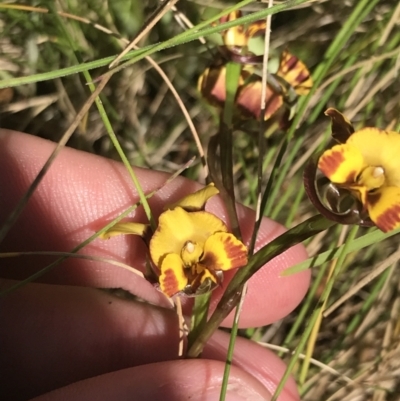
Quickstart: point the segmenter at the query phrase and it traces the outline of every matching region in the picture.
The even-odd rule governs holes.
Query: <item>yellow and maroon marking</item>
[[[160,277],[160,285],[161,289],[167,296],[171,297],[183,289],[179,285],[179,281],[173,269],[165,269]]]
[[[337,171],[340,166],[345,160],[344,156],[343,151],[339,150],[332,150],[324,153],[320,158],[318,164],[318,168],[323,172],[325,176],[329,178]],[[353,174],[355,172],[350,172]]]
[[[400,226],[400,205],[393,205],[379,216],[376,220],[375,223],[383,232],[388,232]]]
[[[306,94],[311,88],[313,83],[309,72],[305,64],[300,61],[297,57],[291,54],[285,50],[282,54],[279,68],[276,74],[281,77],[287,81],[295,90],[298,89],[301,95]]]

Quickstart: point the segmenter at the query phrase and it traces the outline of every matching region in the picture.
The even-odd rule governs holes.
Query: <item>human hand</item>
[[[178,358],[179,333],[177,316],[163,295],[141,278],[122,268],[102,262],[71,258],[40,278],[40,282],[29,284],[2,299],[0,313],[0,341],[2,348],[0,363],[0,390],[7,400],[23,400],[36,396],[38,400],[52,401],[65,399],[84,400],[218,400],[229,336],[222,332],[215,333],[205,348],[202,359],[184,360]],[[68,252],[139,199],[124,167],[120,164],[100,157],[66,148],[61,152],[30,200],[23,213],[0,246],[0,252],[23,251],[53,251]],[[269,324],[287,315],[302,299],[309,285],[309,273],[305,272],[289,277],[279,277],[281,271],[305,258],[306,254],[302,246],[295,246],[263,267],[250,281],[240,323],[241,327],[251,327]],[[8,131],[0,131],[0,226],[18,202],[54,148],[53,143],[29,135]],[[269,400],[286,367],[273,353],[250,341],[238,338],[236,342],[234,360],[229,380],[227,400]],[[121,236],[105,241],[97,239],[83,249],[82,254],[113,259],[143,270],[146,250],[140,239],[133,236]],[[8,288],[14,280],[21,280],[55,259],[47,255],[0,259],[1,290]],[[159,214],[164,206],[199,188],[198,184],[178,177],[149,200],[154,214]],[[159,172],[136,169],[145,193],[162,185],[168,176]],[[261,246],[283,232],[283,227],[266,218],[261,226],[257,247]],[[254,217],[252,210],[242,207],[238,211],[245,243],[249,240]],[[122,299],[97,288],[122,288],[148,301],[144,302]],[[289,379],[279,401],[299,400],[294,380]],[[206,208],[224,220],[225,214],[221,200],[212,198]],[[133,215],[135,221],[146,221],[139,208]],[[224,289],[213,292],[213,306]],[[191,299],[183,306],[189,314]],[[225,274],[224,287],[232,275]],[[223,325],[229,325],[233,317],[228,317]]]

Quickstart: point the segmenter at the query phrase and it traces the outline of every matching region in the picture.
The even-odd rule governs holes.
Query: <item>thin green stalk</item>
[[[235,108],[235,101],[242,65],[232,62],[227,64],[226,69],[226,99],[223,112],[222,120],[220,124],[219,141],[220,156],[219,161],[216,160],[217,156],[214,152],[209,152],[208,158],[213,165],[219,165],[222,178],[222,183],[214,174],[214,169],[210,168],[211,179],[215,181],[227,208],[232,230],[236,237],[241,237],[239,224],[236,209],[234,193],[233,168],[233,142],[232,138],[233,122],[233,112]],[[205,327],[209,304],[211,297],[211,292],[195,298],[195,306],[193,310],[192,325],[188,341],[188,348],[190,348],[196,337]]]
[[[292,185],[287,188],[286,188],[281,197],[277,201],[274,209],[270,215],[269,216],[271,219],[276,220],[280,211],[282,210],[284,206],[289,205],[290,205],[290,210],[294,212],[296,212],[295,206],[294,203],[289,200],[295,191],[296,192],[301,194],[301,192],[296,186]]]
[[[33,281],[34,281],[50,271],[55,267],[71,256],[67,255],[59,258],[53,262],[43,268],[37,272],[31,275],[27,278],[15,284],[10,287],[5,289],[0,292],[0,297],[3,297]],[[117,223],[137,208],[140,204],[140,201],[134,205],[130,207],[126,210],[104,227],[100,230],[95,233],[84,241],[75,247],[70,251],[71,254],[76,253],[97,238],[102,234],[113,227]],[[153,195],[153,193],[147,196],[149,197]]]
[[[127,170],[138,193],[140,201],[143,207],[153,233],[156,229],[156,224],[149,205],[140,183],[122,148],[119,143],[105,109],[99,96],[95,97],[95,103],[102,119],[103,123],[112,142],[125,167]],[[63,22],[57,13],[53,12],[54,17],[58,19],[65,35],[73,51],[74,57],[76,62],[81,61],[78,54],[76,53],[74,43],[63,23]],[[92,94],[95,92],[96,88],[88,71],[82,71],[87,84]]]
[[[340,271],[340,268],[343,264],[344,260],[348,253],[347,248],[352,242],[358,230],[359,226],[353,226],[346,241],[337,261],[337,268],[335,269],[322,294],[318,305],[314,311],[296,349],[292,356],[282,377],[276,389],[271,401],[276,401],[283,389],[294,367],[298,360],[300,354],[302,353],[316,322],[324,307],[324,305],[327,301],[332,290],[335,281]]]
[[[240,201],[242,201],[244,205],[254,205],[256,200],[255,190],[255,186],[252,173],[253,173],[247,165],[247,163],[244,157],[243,152],[242,150],[238,150],[235,155],[238,159],[243,172],[243,173],[245,180],[248,184],[249,188],[249,190],[247,194],[247,198],[243,200]]]
[[[326,262],[338,257],[341,253],[345,245],[341,246],[337,247],[321,253],[310,258],[292,267],[287,269],[281,273],[283,277],[284,276],[295,274],[306,269],[318,266]],[[364,248],[380,242],[384,240],[400,233],[400,229],[399,229],[386,233],[381,232],[380,230],[375,229],[366,234],[361,237],[356,239],[346,248],[348,253],[354,252]]]
[[[242,308],[238,306],[235,310],[234,321],[231,329],[230,338],[228,346],[225,364],[223,378],[221,385],[221,390],[220,397],[219,401],[225,401],[226,397],[229,378],[231,368],[233,359],[233,355],[238,331],[238,324]],[[241,296],[242,302],[244,299],[245,293]]]
[[[312,110],[310,115],[307,119],[307,123],[310,125],[314,123],[320,115],[322,111],[326,106],[326,104],[329,104],[329,100],[332,99],[334,93],[337,88],[345,76],[343,75],[338,78],[333,82],[326,88],[325,87],[324,92],[321,98]],[[341,67],[342,71],[348,67],[352,66],[357,58],[358,55],[354,54],[349,56]]]
[[[363,302],[360,310],[352,319],[349,323],[345,331],[344,335],[345,337],[349,335],[354,332],[362,320],[363,316],[368,312],[375,303],[376,300],[388,277],[390,272],[390,267],[381,274],[376,282],[373,287],[371,291]]]
[[[211,297],[211,293],[205,293],[207,294],[202,294],[195,297],[194,304],[192,311],[191,328],[188,337],[188,348],[190,348],[193,343],[195,339],[199,334],[205,325],[207,321],[207,319]]]
[[[236,210],[233,173],[233,115],[235,108],[235,102],[242,66],[234,62],[229,62],[226,66],[226,98],[223,111],[222,121],[220,125],[219,139],[220,139],[219,147],[220,151],[220,160],[222,183],[227,196],[224,196],[225,205],[227,208],[232,231],[237,238],[241,238],[241,233]]]
[[[305,318],[311,307],[315,298],[316,292],[322,280],[325,275],[326,270],[329,264],[325,262],[319,270],[317,276],[313,281],[310,290],[309,290],[305,299],[302,303],[301,309],[297,315],[296,319],[291,327],[289,332],[284,341],[282,346],[289,348],[291,343],[298,331]],[[279,356],[283,356],[282,352]]]
[[[302,187],[299,189],[295,199],[293,203],[293,205],[290,209],[289,213],[285,222],[285,227],[290,227],[292,224],[293,220],[295,217],[296,213],[298,213],[300,204],[303,199],[305,192],[304,186],[300,186]]]

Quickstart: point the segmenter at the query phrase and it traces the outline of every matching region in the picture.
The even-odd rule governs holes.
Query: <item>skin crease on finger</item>
[[[61,152],[30,200],[23,213],[0,246],[0,251],[69,251],[137,201],[136,192],[124,166],[119,163],[83,152],[65,148]],[[310,275],[308,271],[290,277],[280,277],[281,271],[306,258],[306,253],[300,244],[290,249],[264,266],[249,282],[249,287],[240,322],[241,327],[251,327],[265,325],[282,318],[295,308],[304,296],[309,284]],[[55,146],[52,142],[28,135],[0,129],[0,188],[7,188],[7,197],[0,197],[0,226],[13,209],[51,153]],[[167,306],[165,297],[146,283],[144,292],[138,278],[128,271],[105,263],[95,263],[81,259],[69,259],[42,277],[40,281],[49,283],[101,287],[121,287],[154,303]],[[139,269],[144,269],[145,251],[142,241],[136,237],[121,236],[105,241],[97,239],[83,249],[83,253],[117,260]],[[156,215],[160,213],[165,204],[175,201],[199,188],[198,184],[180,177],[159,191],[149,202]],[[6,265],[2,260],[0,273],[6,278],[21,279],[43,267],[55,258],[34,256],[29,258],[9,258]],[[168,175],[157,172],[135,169],[145,192],[150,191],[162,185]],[[259,234],[257,245],[259,247],[283,232],[282,226],[265,218]],[[239,206],[238,211],[245,242],[249,240],[254,217],[254,212]],[[216,198],[209,201],[208,210],[226,220],[225,211],[220,200]],[[137,221],[146,221],[142,211],[138,209],[131,216]],[[223,289],[214,291],[213,305]],[[228,282],[233,272],[225,275],[224,286]],[[224,322],[230,325],[231,317]]]
[[[39,398],[43,400],[70,399],[71,392],[79,392],[80,399],[100,399],[97,394],[115,391],[115,396],[107,399],[123,399],[130,394],[130,399],[173,400],[188,399],[183,397],[208,389],[215,397],[198,399],[217,399],[229,338],[226,333],[216,332],[206,347],[203,356],[206,360],[198,360],[189,368],[177,359],[179,342],[177,316],[172,310],[118,298],[104,291],[83,287],[30,284],[4,298],[0,310],[0,342],[2,346],[2,356],[0,360],[0,387],[9,401],[24,400],[66,386],[71,386]],[[267,391],[273,392],[285,369],[283,362],[271,352],[250,341],[238,338],[236,343],[233,365],[238,367],[231,372],[229,389],[238,393],[238,382],[242,391],[239,399],[257,400],[256,394],[263,394],[264,399],[269,399]],[[298,394],[293,379],[289,379],[278,401],[299,401]],[[157,397],[158,386],[163,388],[164,397]],[[212,359],[222,363],[210,365]],[[86,380],[101,375],[99,379]],[[178,376],[170,375],[174,370]],[[204,381],[204,376],[208,377],[210,381]],[[133,398],[136,393],[143,396]],[[158,385],[153,382],[156,376]],[[250,394],[246,396],[246,388]],[[103,389],[107,382],[107,389]]]

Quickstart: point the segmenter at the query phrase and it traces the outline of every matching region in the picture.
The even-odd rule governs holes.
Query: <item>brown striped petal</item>
[[[310,73],[304,63],[297,58],[286,50],[282,53],[279,67],[277,73],[277,75],[281,77],[291,85],[295,90],[298,95],[304,95],[308,94],[312,87],[313,83]]]
[[[400,227],[400,188],[394,187],[384,187],[377,193],[368,194],[367,204],[369,215],[371,219],[376,225],[380,229],[384,232],[388,232]]]
[[[230,233],[216,233],[208,238],[204,246],[204,256],[200,262],[212,270],[228,270],[243,266],[247,264],[247,247],[232,234]]]
[[[161,266],[161,274],[159,278],[160,288],[162,292],[171,297],[184,289],[187,284],[188,280],[185,274],[184,269],[183,262],[178,254],[168,254],[163,260]]]

